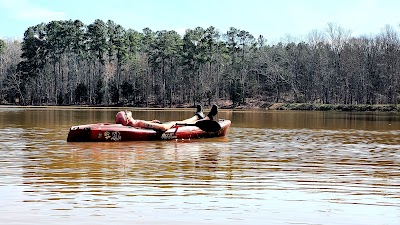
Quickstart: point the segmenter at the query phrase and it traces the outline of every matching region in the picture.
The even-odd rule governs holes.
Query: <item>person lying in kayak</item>
[[[201,105],[197,105],[195,115],[192,117],[182,121],[175,121],[164,123],[160,123],[160,121],[156,120],[149,121],[133,119],[131,111],[121,111],[117,113],[116,118],[116,122],[117,124],[121,124],[125,126],[139,127],[142,128],[158,130],[163,132],[171,128],[177,123],[193,123],[199,120],[213,120],[213,117],[218,113],[218,109],[217,105],[213,105],[210,111],[207,115],[208,116],[204,116],[203,110]]]

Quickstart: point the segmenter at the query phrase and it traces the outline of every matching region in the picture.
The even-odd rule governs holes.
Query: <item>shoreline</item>
[[[400,105],[392,104],[383,104],[369,105],[363,104],[357,105],[335,104],[323,104],[301,103],[275,103],[267,104],[265,103],[261,105],[256,105],[252,104],[246,105],[234,106],[227,104],[219,104],[219,109],[244,110],[291,110],[314,111],[334,111],[373,112],[400,112]],[[0,105],[0,108],[29,108],[38,109],[43,108],[50,109],[48,108],[61,109],[104,109],[127,108],[133,108],[141,110],[150,109],[154,110],[177,109],[190,109],[195,107],[191,105],[177,105],[170,107],[152,106],[146,107],[126,105],[59,105],[61,106],[53,105],[42,105],[38,106],[34,105],[28,105],[24,106],[18,105]],[[209,106],[205,106],[204,108],[209,108]]]
[[[392,104],[381,104],[371,105],[361,104],[357,105],[335,104],[320,104],[300,103],[276,103],[270,106],[276,110],[295,110],[318,111],[342,111],[365,112],[400,112],[400,105]]]

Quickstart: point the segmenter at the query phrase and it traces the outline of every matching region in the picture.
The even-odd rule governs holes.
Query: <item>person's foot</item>
[[[208,116],[210,120],[213,120],[214,116],[217,115],[218,111],[218,106],[214,104],[211,109],[207,116]]]
[[[196,112],[195,114],[198,118],[200,120],[205,118],[203,111],[203,109],[201,105],[197,105],[196,108]]]

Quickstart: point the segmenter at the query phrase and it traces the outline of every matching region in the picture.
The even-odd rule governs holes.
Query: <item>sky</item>
[[[212,26],[216,27],[221,33],[225,33],[232,27],[247,31],[255,37],[262,35],[271,43],[281,41],[288,38],[299,40],[305,39],[312,30],[325,31],[329,23],[335,24],[345,29],[350,30],[353,37],[366,36],[374,36],[380,33],[387,24],[399,31],[400,27],[400,1],[396,0],[106,0],[0,0],[0,39],[22,39],[27,28],[42,23],[47,23],[54,20],[80,20],[86,25],[93,23],[97,18],[104,21],[111,20],[125,28],[140,31],[147,27],[154,31],[165,30],[175,30],[182,35],[186,29],[193,29],[199,26],[205,28]]]

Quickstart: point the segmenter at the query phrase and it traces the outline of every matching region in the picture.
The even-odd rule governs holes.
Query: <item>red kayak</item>
[[[200,125],[192,124],[184,124],[178,125],[164,132],[159,132],[149,129],[137,128],[129,126],[125,126],[120,124],[91,124],[75,126],[70,128],[67,139],[68,142],[100,142],[131,141],[163,140],[186,139],[195,139],[204,138],[221,137],[226,135],[231,124],[231,120],[220,120],[219,122],[211,121],[218,125],[218,130],[210,132],[209,129],[203,128],[210,121],[203,124],[197,123]]]

